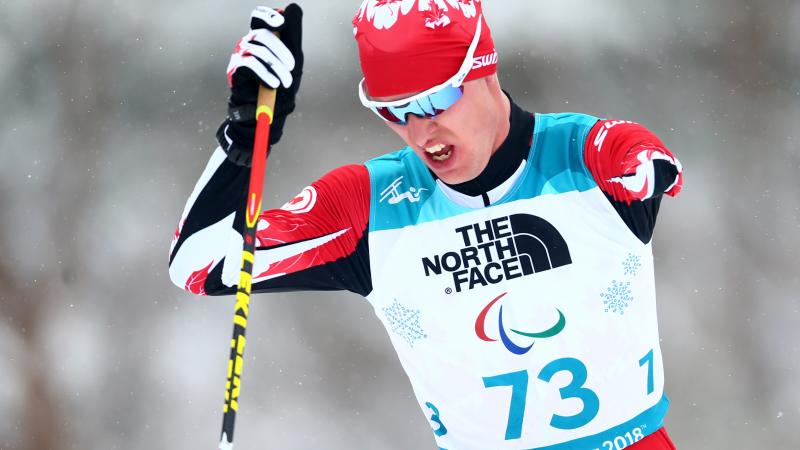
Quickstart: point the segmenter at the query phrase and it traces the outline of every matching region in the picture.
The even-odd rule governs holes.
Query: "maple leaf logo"
[[[195,272],[188,278],[184,289],[189,292],[199,295],[207,295],[205,288],[205,283],[208,277],[210,270],[214,263],[213,259],[207,266]]]
[[[447,0],[450,5],[456,9],[460,9],[466,18],[471,18],[475,16],[477,11],[477,8],[475,4],[480,2],[480,0]]]
[[[445,14],[446,9],[441,7],[436,3],[430,4],[430,9],[425,12],[425,26],[432,29],[441,28],[448,26],[451,22],[450,18]]]
[[[418,11],[424,13],[425,21],[425,26],[433,29],[445,27],[451,23],[450,18],[445,14],[448,10],[448,4],[454,9],[462,12],[465,18],[469,19],[477,15],[477,5],[481,0],[364,0],[353,20],[354,26],[365,19],[377,29],[389,29],[396,23],[400,16],[409,14],[416,3]]]
[[[366,15],[367,22],[371,22],[376,29],[389,29],[396,23],[400,15],[406,15],[410,11],[416,0],[365,0],[358,12],[356,21],[362,21]]]

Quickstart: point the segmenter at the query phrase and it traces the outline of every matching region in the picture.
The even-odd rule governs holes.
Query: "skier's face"
[[[464,94],[455,104],[434,118],[426,120],[410,115],[406,126],[387,122],[388,126],[400,136],[441,180],[449,184],[458,184],[475,178],[484,170],[490,158],[506,137],[508,133],[509,106],[507,97],[501,91],[496,76],[490,76],[464,83]],[[379,99],[389,101],[410,96],[410,95]]]

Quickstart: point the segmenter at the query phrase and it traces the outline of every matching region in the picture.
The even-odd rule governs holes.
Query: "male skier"
[[[385,326],[441,449],[675,449],[662,425],[667,409],[657,326],[651,238],[662,194],[677,195],[682,185],[681,165],[659,139],[640,124],[575,114],[530,114],[500,88],[496,72],[498,56],[479,0],[365,0],[353,21],[364,78],[358,86],[361,102],[402,138],[407,147],[361,164],[339,167],[311,184],[281,208],[264,212],[259,219],[253,278],[253,292],[296,290],[348,290],[366,297]],[[232,295],[238,279],[249,159],[255,125],[254,106],[259,82],[279,90],[270,144],[276,144],[294,101],[302,72],[301,9],[292,4],[281,12],[259,7],[252,14],[251,31],[237,43],[228,68],[230,88],[229,114],[217,133],[219,144],[188,202],[172,244],[169,276],[179,287],[198,294]]]

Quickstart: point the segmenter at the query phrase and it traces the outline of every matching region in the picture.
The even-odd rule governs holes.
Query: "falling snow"
[[[605,312],[620,313],[618,314],[623,315],[625,310],[633,299],[631,293],[630,282],[619,282],[615,280],[612,282],[612,286],[607,289],[606,292],[600,294],[600,296],[604,298]]]
[[[401,337],[412,347],[418,340],[427,338],[427,335],[422,328],[420,322],[420,311],[407,308],[402,305],[395,299],[391,306],[382,308],[393,333]]]

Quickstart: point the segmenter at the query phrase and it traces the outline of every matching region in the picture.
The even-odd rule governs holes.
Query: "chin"
[[[471,180],[477,177],[479,174],[472,175],[461,172],[451,171],[453,172],[439,173],[434,170],[434,172],[437,176],[440,179],[447,184],[452,185],[463,183]]]

